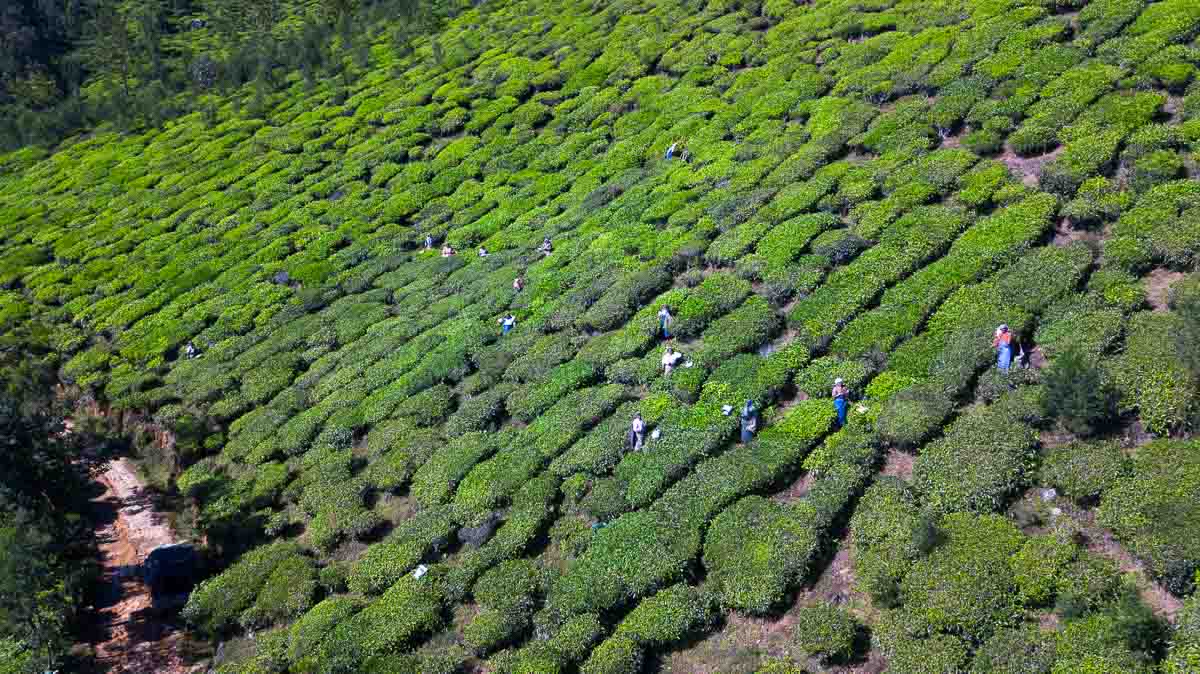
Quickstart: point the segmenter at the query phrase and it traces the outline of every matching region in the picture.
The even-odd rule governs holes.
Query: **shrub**
[[[1019,591],[1021,602],[1028,606],[1046,606],[1055,595],[1063,581],[1069,565],[1076,557],[1077,549],[1071,540],[1065,540],[1065,531],[1056,531],[1051,533],[1030,537],[1024,544],[1008,561]]]
[[[580,670],[584,674],[637,674],[642,671],[645,656],[642,648],[630,637],[619,635],[614,635],[604,641],[594,649]]]
[[[804,607],[798,611],[793,629],[793,641],[802,652],[820,657],[827,661],[848,660],[853,654],[859,626],[847,610],[826,604]]]
[[[1178,282],[1171,287],[1169,297],[1171,306],[1178,318],[1178,328],[1175,341],[1176,350],[1181,361],[1194,377],[1200,377],[1200,315],[1200,295],[1196,283],[1197,277],[1193,276],[1182,282]]]
[[[1183,608],[1178,617],[1167,658],[1163,663],[1163,670],[1168,674],[1182,674],[1193,670],[1200,665],[1200,600],[1194,596],[1184,602]]]
[[[1042,467],[1042,477],[1045,482],[1055,487],[1068,497],[1082,504],[1094,503],[1106,491],[1129,473],[1129,462],[1123,450],[1114,443],[1101,441],[1089,443],[1078,442],[1051,449],[1044,456]]]
[[[413,475],[411,491],[412,496],[423,506],[434,506],[449,501],[459,481],[470,471],[472,467],[495,451],[500,441],[494,435],[476,432],[472,432],[457,436],[435,452]]]
[[[1051,308],[1048,316],[1039,326],[1034,338],[1046,357],[1052,359],[1063,353],[1073,350],[1082,358],[1099,358],[1107,354],[1120,336],[1124,326],[1124,316],[1119,309],[1093,308],[1087,301],[1073,301]]]
[[[1167,150],[1158,150],[1138,159],[1134,164],[1131,185],[1136,192],[1145,192],[1157,185],[1177,179],[1184,173],[1184,163],[1182,159],[1177,153]]]
[[[1043,375],[1045,411],[1048,416],[1055,418],[1071,432],[1081,436],[1090,435],[1110,418],[1115,407],[1115,396],[1110,389],[1100,368],[1080,348],[1069,348],[1055,357]]]
[[[320,642],[340,623],[348,619],[363,607],[363,602],[356,597],[348,596],[334,596],[321,601],[310,609],[288,628],[288,657],[293,662],[297,662],[315,649]]]
[[[451,437],[471,432],[487,430],[494,422],[502,416],[506,399],[513,389],[509,386],[497,385],[482,393],[474,396],[468,397],[462,401],[459,408],[449,419],[445,427],[445,433]]]
[[[451,507],[443,506],[424,511],[399,525],[384,541],[372,545],[355,563],[347,579],[348,586],[353,591],[364,594],[377,594],[386,590],[407,574],[428,555],[448,545],[451,537],[456,528],[455,512]]]
[[[1075,617],[1096,609],[1112,600],[1122,588],[1120,569],[1114,561],[1085,552],[1065,568],[1058,582],[1058,599],[1056,605],[1059,611],[1068,617]]]
[[[945,517],[938,526],[943,542],[933,549],[926,558],[917,560],[901,583],[902,610],[914,633],[950,632],[977,641],[985,639],[998,629],[1012,624],[1020,617],[1020,605],[1017,599],[1015,579],[1008,566],[1008,559],[1021,548],[1022,536],[1012,523],[1002,516],[955,513]]]
[[[208,633],[216,634],[233,625],[239,615],[255,601],[260,591],[276,568],[285,561],[298,555],[298,548],[292,543],[279,542],[257,548],[245,554],[227,570],[215,577],[202,582],[194,589],[182,614],[185,620]]]
[[[980,674],[1050,674],[1055,664],[1055,637],[1030,624],[999,631],[983,643],[975,654],[970,671]]]
[[[541,579],[538,567],[530,560],[510,560],[497,565],[481,576],[476,582],[473,593],[477,602],[486,607],[501,610],[531,610],[533,600],[540,588]]]
[[[1148,569],[1173,593],[1181,596],[1194,591],[1194,573],[1200,566],[1200,545],[1188,532],[1193,531],[1200,520],[1200,505],[1194,497],[1200,478],[1200,456],[1192,444],[1157,441],[1141,447],[1134,453],[1130,474],[1121,478],[1104,493],[1098,515],[1099,521],[1113,530],[1135,555],[1147,562]]]
[[[1088,279],[1088,293],[1102,306],[1109,307],[1123,314],[1128,314],[1142,307],[1147,300],[1143,285],[1136,277],[1120,268],[1113,267],[1098,270]],[[1109,250],[1105,248],[1106,261],[1110,259],[1108,256]],[[1129,262],[1133,266],[1137,266],[1141,263]],[[1110,239],[1109,244],[1117,240]]]
[[[899,600],[899,584],[921,552],[918,546],[917,534],[923,524],[916,499],[903,482],[896,478],[884,477],[867,489],[859,503],[851,522],[855,569],[860,588],[883,606],[894,606]]]
[[[317,572],[311,559],[301,556],[294,556],[286,559],[276,566],[259,592],[254,604],[243,612],[239,621],[243,627],[251,628],[264,626],[298,617],[310,608],[317,589]]]
[[[944,634],[938,634],[926,639],[900,639],[886,652],[889,664],[889,671],[898,674],[952,674],[960,671],[968,656],[968,649],[960,638]]]
[[[817,540],[809,520],[799,512],[760,497],[747,497],[713,519],[705,542],[704,563],[724,606],[758,614],[765,613],[782,600],[790,585],[802,576],[816,547]]]
[[[338,624],[321,643],[316,657],[326,672],[360,671],[362,662],[376,655],[391,654],[409,649],[421,639],[444,624],[442,600],[434,585],[436,579],[430,573],[419,580],[406,575],[372,603],[349,619]]]
[[[1171,314],[1151,313],[1139,313],[1131,317],[1127,331],[1125,351],[1112,365],[1113,382],[1121,397],[1120,406],[1123,411],[1137,410],[1144,424],[1152,433],[1164,434],[1185,425],[1196,403],[1190,372],[1181,361],[1175,348],[1174,336],[1179,329],[1179,320]]]
[[[715,618],[715,607],[711,597],[700,590],[683,584],[677,584],[662,590],[644,600],[622,620],[613,636],[624,636],[645,647],[660,648],[681,642],[693,632],[706,626]]]
[[[512,391],[504,405],[514,417],[528,423],[547,410],[565,395],[591,383],[597,378],[597,372],[593,365],[585,362],[572,361],[553,369],[542,382],[528,384]]]
[[[569,618],[549,639],[536,641],[514,652],[503,653],[489,661],[498,672],[512,673],[523,672],[560,672],[569,665],[582,661],[603,632],[603,628],[597,617],[591,613]]]
[[[674,320],[671,329],[672,334],[684,339],[698,335],[711,321],[737,308],[750,293],[750,284],[730,274],[719,273],[710,275],[698,286],[687,293],[677,306],[673,306]]]
[[[1107,178],[1102,175],[1085,180],[1080,186],[1073,199],[1064,206],[1062,214],[1070,219],[1073,226],[1081,228],[1094,228],[1117,219],[1124,210],[1128,208],[1132,201],[1132,196],[1129,192],[1120,190]]]
[[[1095,671],[1117,671],[1139,674],[1154,671],[1145,656],[1132,649],[1128,640],[1127,625],[1118,617],[1109,612],[1099,612],[1070,622],[1059,632],[1056,647],[1057,659],[1054,672],[1065,672],[1091,669]]]

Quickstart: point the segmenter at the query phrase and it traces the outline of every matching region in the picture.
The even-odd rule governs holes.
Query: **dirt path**
[[[1122,572],[1133,575],[1141,598],[1157,615],[1174,624],[1182,607],[1182,601],[1168,592],[1150,576],[1142,562],[1137,559],[1113,537],[1112,532],[1096,523],[1094,511],[1078,512],[1066,511],[1081,527],[1089,552],[1108,558],[1117,564]]]
[[[106,491],[91,502],[97,530],[104,586],[97,596],[95,633],[91,641],[100,670],[118,674],[142,674],[146,673],[183,674],[189,670],[179,652],[178,643],[181,631],[152,614],[150,592],[138,574],[140,564],[154,547],[176,541],[163,515],[155,511],[149,494],[126,459],[118,459],[108,463],[97,479]]]

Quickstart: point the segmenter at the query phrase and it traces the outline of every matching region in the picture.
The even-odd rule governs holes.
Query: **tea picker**
[[[506,335],[515,327],[516,321],[515,317],[511,312],[504,317],[498,320],[498,322],[502,327],[502,334]]]
[[[741,442],[745,444],[750,442],[757,430],[758,416],[753,400],[747,399],[741,411],[740,417],[741,431]]]
[[[633,451],[640,451],[643,445],[644,441],[645,424],[640,413],[636,413],[632,422],[630,432],[630,438]]]
[[[683,354],[674,350],[672,347],[668,346],[665,350],[661,360],[664,371],[664,376],[670,377],[669,376],[672,370],[679,360],[683,358]]]
[[[846,423],[847,419],[849,389],[844,383],[843,378],[836,378],[831,393],[837,413],[837,418],[839,427],[844,427]]]
[[[664,339],[670,339],[671,337],[669,331],[670,327],[673,322],[673,318],[669,306],[665,305],[660,308],[657,314],[660,326],[660,330]]]
[[[1002,324],[997,329],[995,333],[992,345],[997,351],[997,366],[1002,373],[1008,373],[1012,358],[1012,334],[1006,324]]]

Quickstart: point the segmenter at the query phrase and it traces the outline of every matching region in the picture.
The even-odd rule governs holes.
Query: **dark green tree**
[[[1080,436],[1089,436],[1113,414],[1115,398],[1098,365],[1092,362],[1079,349],[1071,348],[1056,357],[1044,375],[1043,380],[1046,389],[1045,406],[1048,415],[1057,419],[1068,430]]]
[[[85,514],[88,490],[87,465],[75,436],[63,433],[62,406],[53,388],[55,355],[44,343],[38,333],[0,336],[0,652],[5,642],[20,645],[20,656],[39,671],[50,670],[64,662],[65,653],[72,640],[72,620],[89,581],[95,551]]]

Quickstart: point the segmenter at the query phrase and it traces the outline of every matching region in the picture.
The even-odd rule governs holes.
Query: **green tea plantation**
[[[206,558],[206,573],[179,615],[197,660],[220,674],[448,673],[829,672],[1088,674],[1200,672],[1200,386],[1200,1],[1177,0],[483,0],[461,10],[399,51],[385,33],[338,78],[291,76],[277,91],[236,89],[209,108],[133,132],[100,125],[57,144],[0,154],[0,331],[41,330],[62,358],[59,381],[113,417],[136,418],[170,435],[170,443],[139,441],[139,461]]]

